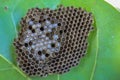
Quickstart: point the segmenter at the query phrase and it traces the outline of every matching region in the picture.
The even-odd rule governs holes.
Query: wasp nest
[[[26,15],[27,16],[23,17],[20,23],[21,25],[21,29],[19,33],[18,38],[15,39],[14,44],[16,48],[17,58],[17,62],[19,67],[27,74],[31,76],[35,75],[38,76],[46,76],[49,74],[58,73],[56,74],[61,74],[67,72],[73,67],[77,65],[78,65],[79,61],[80,61],[81,57],[85,55],[88,43],[87,42],[87,38],[90,31],[92,31],[93,27],[92,28],[93,20],[92,15],[84,10],[80,8],[74,8],[73,6],[67,7],[60,6],[59,8],[55,10],[51,10],[47,8],[43,9],[35,8],[30,9]]]

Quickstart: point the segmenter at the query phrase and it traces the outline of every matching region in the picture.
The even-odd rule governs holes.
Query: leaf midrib
[[[97,30],[97,34],[96,38],[97,40],[96,41],[97,45],[96,43],[96,49],[95,58],[92,71],[91,73],[90,80],[94,80],[93,79],[95,72],[97,63],[98,53],[99,41],[98,43],[99,38],[98,40],[99,36],[98,37],[99,30]]]

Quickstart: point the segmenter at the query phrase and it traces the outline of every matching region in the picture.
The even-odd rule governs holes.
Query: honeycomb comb
[[[78,65],[81,58],[82,57],[86,54],[87,44],[88,46],[87,38],[91,30],[92,32],[93,28],[92,26],[93,22],[93,18],[91,13],[87,12],[81,8],[75,8],[72,6],[67,7],[59,6],[58,9],[54,10],[50,10],[49,8],[42,9],[36,8],[29,9],[25,17],[22,18],[20,22],[21,28],[21,29],[17,38],[15,39],[14,43],[15,49],[16,47],[17,61],[18,65],[27,75],[34,76],[34,75],[39,76],[46,76],[49,74],[57,73],[58,74],[62,74],[67,72],[73,67]]]

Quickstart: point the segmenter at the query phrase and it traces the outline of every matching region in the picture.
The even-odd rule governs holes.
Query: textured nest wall
[[[18,66],[27,74],[31,76],[35,75],[40,76],[46,76],[49,74],[58,73],[56,74],[61,74],[67,72],[73,67],[77,65],[78,65],[79,61],[80,61],[81,57],[85,55],[88,43],[87,42],[87,38],[90,31],[92,31],[93,27],[92,28],[93,20],[92,15],[81,8],[74,8],[73,6],[67,7],[59,6],[58,9],[55,10],[51,10],[47,8],[43,9],[35,8],[29,9],[25,17],[23,17],[20,23],[21,25],[21,29],[17,38],[15,39],[14,44],[16,48],[17,60]]]

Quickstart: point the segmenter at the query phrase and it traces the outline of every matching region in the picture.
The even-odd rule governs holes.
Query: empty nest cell
[[[14,43],[15,49],[16,47],[17,61],[18,65],[27,75],[34,76],[34,75],[39,76],[46,76],[49,74],[57,73],[58,74],[62,74],[67,72],[73,67],[78,65],[81,58],[82,57],[85,55],[88,43],[87,44],[87,39],[88,35],[93,29],[92,25],[93,23],[92,13],[87,12],[81,8],[76,8],[72,6],[67,7],[59,6],[58,9],[52,10],[48,8],[43,9],[35,8],[29,9],[25,17],[22,18],[20,22],[21,28],[21,29],[17,38],[15,39]]]

